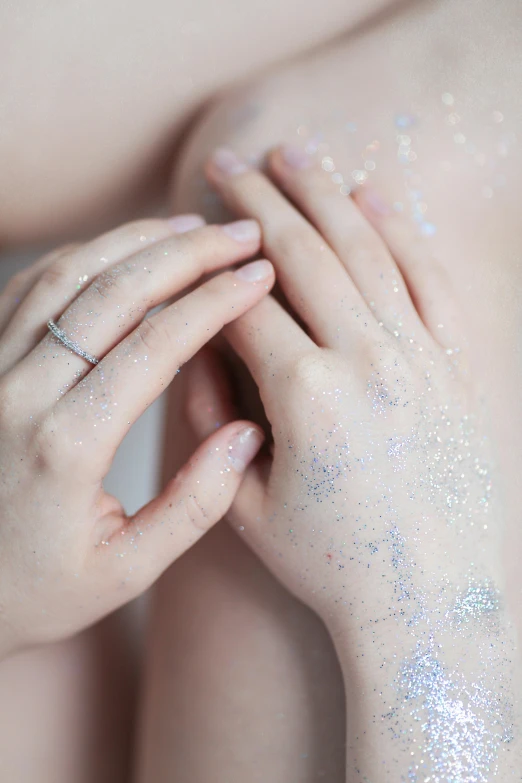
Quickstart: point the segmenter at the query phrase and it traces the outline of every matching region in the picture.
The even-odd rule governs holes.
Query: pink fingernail
[[[214,164],[222,173],[229,175],[236,175],[247,171],[248,167],[245,162],[241,161],[237,155],[231,150],[227,148],[219,148],[214,151],[212,158]]]
[[[301,170],[311,167],[313,163],[312,157],[300,148],[288,145],[283,147],[281,152],[283,159],[289,167],[296,169]]]
[[[174,231],[176,233],[184,233],[195,229],[205,225],[205,220],[200,215],[192,214],[185,215],[179,215],[171,217],[167,221]]]
[[[261,235],[259,224],[254,220],[241,220],[223,226],[223,231],[230,237],[239,242],[248,242],[259,241]]]
[[[248,465],[256,455],[262,445],[264,438],[261,432],[256,427],[247,427],[236,434],[229,444],[228,449],[228,459],[237,473],[243,473]]]
[[[258,260],[245,265],[236,270],[234,274],[240,279],[247,282],[259,282],[267,279],[272,273],[272,267],[271,263],[265,260]]]
[[[389,215],[391,211],[389,206],[379,194],[373,190],[365,187],[363,191],[363,197],[364,201],[376,215],[383,216]]]

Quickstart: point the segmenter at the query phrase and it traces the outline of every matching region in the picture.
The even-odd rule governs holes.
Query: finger
[[[3,331],[26,296],[40,277],[43,271],[59,260],[64,255],[73,253],[79,246],[79,244],[69,244],[53,250],[28,267],[11,277],[0,294],[0,333]]]
[[[401,270],[410,292],[411,297],[420,317],[435,340],[446,349],[452,350],[465,344],[465,330],[461,320],[461,315],[448,274],[442,266],[434,257],[427,239],[421,235],[415,224],[389,207],[374,190],[364,187],[355,193],[356,202],[382,238]]]
[[[287,375],[290,368],[300,361],[302,357],[317,350],[317,346],[301,329],[291,317],[273,297],[269,296],[246,314],[229,325],[225,331],[227,339],[248,368],[260,391],[269,420],[271,406],[269,400],[273,398],[273,387],[277,378]]]
[[[383,323],[389,331],[404,333],[417,338],[424,336],[424,327],[412,302],[400,271],[385,243],[350,197],[341,194],[329,175],[317,165],[309,154],[296,148],[287,147],[275,151],[270,157],[270,169],[276,180],[297,206],[319,231],[341,261],[379,323]]]
[[[149,310],[184,289],[205,274],[227,266],[252,254],[259,246],[259,226],[253,221],[242,221],[230,226],[208,226],[150,247],[145,256],[141,252],[112,268],[97,278],[89,288],[75,300],[59,321],[59,328],[82,349],[99,359],[109,352],[141,322]],[[31,374],[37,366],[43,375],[47,366],[48,376],[42,387],[40,402],[45,406],[55,402],[58,390],[70,389],[91,367],[84,359],[62,344],[50,333],[29,355],[24,363],[26,373]]]
[[[341,323],[346,333],[345,311],[357,315],[353,320],[355,333],[364,328],[357,316],[368,311],[363,299],[336,256],[321,236],[302,215],[264,175],[240,162],[230,150],[218,150],[207,166],[207,176],[226,201],[227,205],[240,214],[254,217],[261,223],[263,236],[263,251],[274,264],[279,281],[289,302],[295,311],[309,327],[315,340],[322,345],[337,344]]]
[[[98,562],[95,567],[104,570],[109,569],[120,584],[123,579],[138,594],[155,581],[164,570],[187,550],[226,514],[240,485],[245,469],[257,453],[263,441],[262,431],[250,422],[241,421],[226,425],[207,439],[160,495],[135,515],[124,528],[117,531],[97,549]],[[129,600],[127,595],[121,600]]]
[[[226,421],[233,421],[235,416],[231,398],[231,390],[217,352],[205,346],[191,361],[187,367],[189,374],[187,381],[187,417],[200,441],[207,437]],[[242,482],[227,515],[228,521],[234,526],[241,527],[242,521],[248,518],[249,513],[255,516],[261,512],[266,492],[266,484],[272,461],[270,457],[258,454],[256,459],[247,469]]]
[[[188,421],[197,438],[201,441],[221,427],[235,418],[236,413],[233,406],[231,388],[218,353],[209,346],[205,346],[190,360],[184,369],[185,377],[185,413]]]
[[[1,364],[8,368],[28,353],[46,335],[46,324],[49,319],[56,320],[77,297],[101,273],[111,274],[114,265],[133,255],[145,260],[156,244],[168,251],[180,229],[180,218],[185,218],[185,225],[201,225],[205,222],[198,216],[187,216],[174,217],[171,221],[156,219],[143,220],[124,225],[74,249],[72,253],[62,253],[45,266],[13,316],[5,330],[0,350]]]
[[[250,309],[267,293],[274,281],[273,266],[267,261],[255,261],[234,272],[227,272],[213,278],[177,302],[146,320],[101,361],[84,380],[63,397],[56,407],[53,417],[60,419],[60,430],[74,430],[75,437],[83,442],[96,441],[100,450],[110,459],[131,425],[170,383],[180,367],[228,323]],[[103,476],[107,466],[100,462],[96,469]]]

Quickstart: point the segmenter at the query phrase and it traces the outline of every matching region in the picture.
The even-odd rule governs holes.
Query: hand
[[[334,636],[344,672],[349,705],[348,780],[433,780],[486,781],[510,735],[514,700],[512,683],[514,648],[502,597],[501,512],[477,388],[468,369],[458,304],[443,270],[408,222],[363,188],[354,199],[341,196],[328,175],[296,149],[272,154],[269,171],[292,203],[267,178],[223,150],[209,163],[207,175],[231,209],[259,220],[263,231],[263,252],[271,259],[295,318],[270,297],[228,327],[225,334],[256,380],[273,436],[273,459],[258,460],[250,468],[229,514],[234,525],[284,584],[322,616]],[[208,409],[209,394],[228,417],[227,404],[217,385],[208,394],[202,381],[216,375],[211,364],[198,362],[200,405]],[[520,745],[509,747],[514,765],[520,762]],[[507,771],[508,755],[503,755],[502,770]]]
[[[237,421],[212,434],[158,497],[129,519],[118,501],[102,490],[116,450],[132,424],[170,383],[183,364],[229,321],[244,313],[265,295],[274,282],[271,264],[261,260],[216,276],[144,321],[148,311],[194,283],[198,278],[251,256],[259,249],[259,228],[254,221],[206,227],[198,216],[183,216],[170,220],[148,220],[125,225],[82,246],[65,248],[47,256],[11,280],[0,299],[0,651],[5,654],[33,643],[59,639],[84,628],[145,590],[162,571],[224,515],[240,483],[243,471],[262,443],[262,433],[249,422]],[[100,361],[95,367],[45,330],[48,319],[54,319],[70,339]]]

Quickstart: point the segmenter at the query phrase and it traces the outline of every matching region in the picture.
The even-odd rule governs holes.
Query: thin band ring
[[[53,320],[48,320],[47,325],[50,332],[67,348],[82,358],[94,365],[99,363],[98,359],[86,351],[77,343],[69,338],[66,334]]]

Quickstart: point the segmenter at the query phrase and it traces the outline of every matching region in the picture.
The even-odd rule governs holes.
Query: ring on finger
[[[66,333],[52,320],[48,320],[47,325],[48,329],[55,337],[60,342],[67,348],[82,358],[94,365],[98,364],[99,360],[87,351],[82,348],[78,343],[68,337]]]

